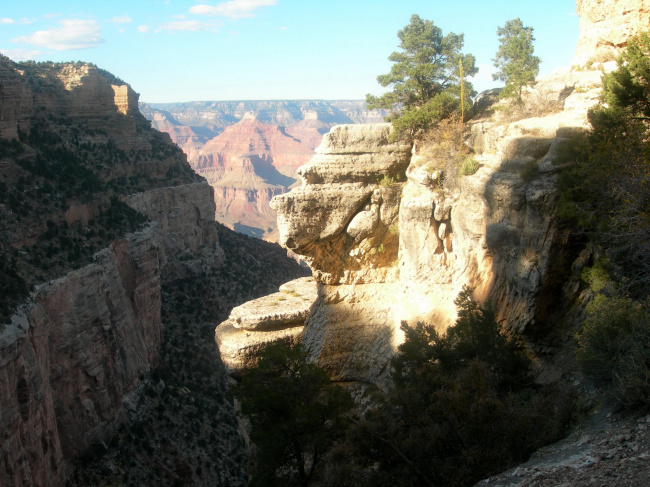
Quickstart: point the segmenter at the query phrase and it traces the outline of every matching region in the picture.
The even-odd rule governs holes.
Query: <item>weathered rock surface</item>
[[[163,257],[161,237],[153,224],[144,230],[128,236],[96,254],[96,263],[73,272],[62,278],[40,286],[0,334],[0,429],[2,433],[2,467],[0,471],[0,485],[62,485],[70,472],[73,460],[90,445],[109,436],[125,417],[122,398],[136,388],[142,374],[148,373],[157,362],[162,334],[160,311],[160,263]]]
[[[4,141],[0,177],[16,202],[24,200],[27,206],[9,205],[3,190],[0,206],[0,259],[13,264],[12,272],[21,278],[27,298],[7,325],[0,323],[0,486],[63,485],[81,454],[91,445],[109,440],[118,425],[126,420],[125,412],[142,391],[141,383],[158,363],[162,334],[161,311],[161,283],[198,275],[206,266],[215,268],[223,259],[216,232],[212,188],[193,173],[182,153],[166,136],[151,130],[147,121],[137,112],[137,96],[129,86],[93,66],[84,64],[17,64],[0,57],[0,137]],[[137,228],[140,217],[119,202],[126,203],[152,220],[140,231],[127,234],[125,228]],[[97,242],[109,248],[95,252]],[[34,190],[49,187],[42,195]],[[27,290],[33,283],[36,287],[30,295]]]
[[[255,355],[266,344],[281,340],[292,342],[300,342],[305,320],[309,315],[317,294],[316,281],[311,277],[303,277],[284,284],[279,288],[279,292],[268,295],[246,303],[233,309],[228,319],[219,325],[215,331],[215,337],[222,359],[232,375],[238,375],[255,361]]]
[[[498,487],[535,487],[549,485],[578,487],[597,486],[618,487],[625,486],[636,487],[650,484],[650,416],[641,416],[600,412],[583,423],[565,439],[555,444],[545,447],[534,454],[529,461],[503,473],[477,483],[476,487],[488,485]]]
[[[573,65],[582,65],[590,61],[597,62],[613,60],[627,44],[627,40],[638,33],[650,30],[650,1],[646,0],[577,0],[577,11],[580,18],[580,35],[574,57]]]
[[[389,142],[390,125],[337,126],[326,136],[310,162],[298,170],[303,185],[273,199],[271,205],[277,212],[281,244],[304,258],[320,283],[319,297],[307,321],[302,338],[313,358],[339,381],[358,380],[384,385],[388,375],[387,365],[403,338],[399,322],[431,322],[443,331],[456,317],[454,300],[465,284],[474,288],[477,300],[493,299],[499,319],[538,355],[542,379],[549,380],[561,372],[562,365],[554,361],[569,337],[572,324],[579,313],[580,286],[571,267],[584,260],[578,245],[556,225],[555,213],[557,168],[554,163],[558,148],[571,135],[588,128],[586,110],[597,101],[600,79],[599,72],[568,71],[540,81],[526,96],[537,105],[535,116],[508,123],[501,118],[506,109],[491,119],[477,121],[470,126],[468,144],[472,145],[480,168],[474,175],[462,177],[444,172],[452,170],[431,147],[393,144]]]
[[[130,195],[125,198],[129,206],[159,223],[162,237],[164,253],[162,268],[163,283],[194,275],[199,275],[203,267],[208,264],[212,267],[218,266],[223,259],[223,252],[219,245],[214,220],[215,208],[212,188],[204,182],[156,189]]]

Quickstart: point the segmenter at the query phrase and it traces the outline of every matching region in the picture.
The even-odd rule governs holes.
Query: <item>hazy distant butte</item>
[[[215,189],[216,216],[219,221],[238,231],[276,241],[276,216],[269,206],[270,198],[285,192],[296,180],[296,169],[310,160],[323,135],[337,124],[382,122],[382,113],[366,110],[363,101],[256,101],[251,102],[196,102],[173,104],[141,105],[141,111],[158,130],[168,133],[174,142],[184,150],[194,170],[206,178]]]

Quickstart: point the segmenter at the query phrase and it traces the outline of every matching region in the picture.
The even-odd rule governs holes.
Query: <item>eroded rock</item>
[[[304,277],[282,284],[278,292],[245,303],[233,309],[228,319],[220,324],[215,330],[215,338],[223,361],[232,375],[236,376],[256,361],[256,355],[266,344],[281,340],[292,342],[300,341],[305,321],[309,315],[317,294],[317,283],[313,277]]]

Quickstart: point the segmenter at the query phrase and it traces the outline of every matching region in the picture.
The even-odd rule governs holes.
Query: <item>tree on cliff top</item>
[[[378,82],[384,87],[391,86],[392,90],[379,97],[368,94],[366,100],[369,108],[381,108],[394,111],[389,118],[393,123],[396,133],[413,136],[420,131],[427,129],[460,108],[460,94],[461,88],[460,67],[461,63],[465,76],[474,76],[477,72],[474,55],[461,53],[465,36],[452,33],[442,36],[442,30],[431,21],[422,19],[417,15],[413,15],[408,25],[398,32],[401,51],[393,52],[388,59],[394,63],[389,73],[377,77]],[[468,94],[472,92],[472,86],[465,81],[465,89]]]
[[[517,18],[505,23],[504,27],[497,27],[497,34],[499,38],[500,46],[493,64],[499,69],[493,76],[494,80],[504,81],[506,85],[500,94],[500,98],[507,98],[516,96],[520,101],[523,87],[534,83],[539,70],[540,59],[533,55],[534,47],[533,27],[524,27],[521,19]]]

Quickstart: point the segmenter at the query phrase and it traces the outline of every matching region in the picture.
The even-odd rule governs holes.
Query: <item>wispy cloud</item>
[[[132,19],[126,14],[123,15],[118,17],[119,16],[114,17],[108,21],[110,22],[118,24],[128,23],[132,22]]]
[[[9,18],[0,18],[0,24],[14,24],[15,22],[13,19]]]
[[[203,4],[193,6],[189,10],[190,14],[217,16],[221,16],[233,18],[237,18],[250,17],[254,16],[254,11],[262,7],[276,5],[277,0],[229,0],[231,1],[222,2],[214,6]]]
[[[166,31],[172,32],[175,31],[193,31],[193,32],[205,30],[213,30],[216,28],[216,24],[212,22],[203,22],[195,20],[181,20],[177,21],[172,21],[162,24],[155,32]]]
[[[22,42],[36,46],[58,51],[86,49],[95,47],[103,41],[101,38],[101,30],[99,24],[93,20],[69,19],[60,21],[60,27],[54,28],[48,30],[38,31],[31,35],[27,36],[23,36],[13,39],[12,42]]]
[[[150,32],[150,27],[145,25],[141,25],[137,27],[138,32],[143,33],[145,34]]]
[[[24,61],[36,58],[43,55],[44,53],[40,51],[35,50],[17,49],[0,49],[0,53],[8,57],[14,61]]]

